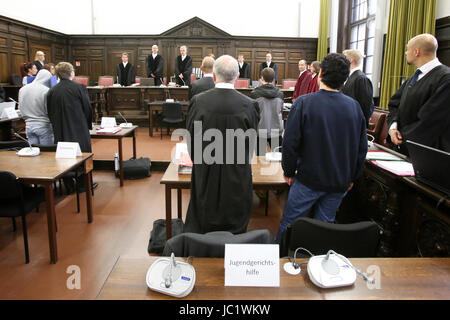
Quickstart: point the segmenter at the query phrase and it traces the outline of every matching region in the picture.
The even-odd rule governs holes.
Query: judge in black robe
[[[242,78],[251,80],[251,69],[249,64],[244,61],[244,59],[243,55],[239,55],[238,57],[239,69],[239,78],[242,79]]]
[[[175,69],[176,83],[181,86],[189,86],[191,82],[192,66],[192,58],[186,54],[187,50],[185,46],[181,46],[183,47],[180,47],[180,55],[176,58],[175,65]],[[180,73],[184,77],[180,78]]]
[[[391,98],[389,104],[388,126],[391,127],[394,122],[397,122],[397,127],[401,134],[403,143],[409,140],[435,148],[450,152],[450,68],[444,65],[441,65],[436,67],[428,73],[419,81],[414,84],[411,83],[413,77],[407,80]],[[407,151],[402,144],[399,150],[407,155]]]
[[[119,63],[116,68],[116,82],[122,86],[130,86],[130,85],[135,83],[136,81],[136,74],[134,66],[130,63],[128,61],[128,54],[124,53],[122,55],[122,63]]]
[[[152,49],[152,54],[149,55],[146,60],[146,65],[147,77],[150,78],[154,78],[155,80],[155,84],[156,86],[160,86],[163,82],[163,76],[164,60],[162,56],[158,54],[158,46],[153,44]]]
[[[345,84],[342,90],[343,93],[359,102],[360,105],[366,120],[366,125],[368,128],[370,118],[374,110],[373,89],[372,82],[361,70],[357,69],[352,72]]]
[[[82,152],[91,152],[91,141],[89,129],[92,129],[92,111],[86,87],[83,85],[72,81],[73,77],[63,79],[59,73],[60,82],[48,91],[47,98],[47,107],[48,115],[53,127],[55,143],[62,142],[78,142]]]
[[[275,74],[275,78],[274,79],[276,85],[278,82],[278,68],[276,63],[272,62],[272,56],[269,52],[266,56],[266,62],[261,63],[259,69],[259,78],[263,77],[262,76],[262,70],[267,67],[271,68],[274,70]]]
[[[191,158],[194,163],[191,180],[191,197],[185,224],[185,232],[205,233],[213,231],[228,231],[235,234],[246,232],[252,209],[252,173],[249,153],[253,154],[257,129],[259,121],[259,107],[256,101],[240,93],[234,89],[234,81],[237,77],[237,61],[229,56],[222,56],[217,62],[224,57],[235,61],[236,74],[232,83],[224,83],[219,80],[216,87],[193,97],[190,103],[190,109],[187,120],[187,127],[191,138],[188,142]],[[226,129],[236,130],[241,129],[245,132],[250,129],[255,130],[255,136],[251,139],[245,136],[245,148],[238,148],[238,138],[227,138]],[[223,138],[223,145],[221,149],[212,147],[218,141],[202,141],[203,134],[209,129],[219,130]],[[218,157],[209,162],[206,157],[196,155],[196,148],[200,150],[202,155],[212,155]],[[240,156],[236,149],[240,149],[244,153],[241,164],[236,159]],[[201,122],[201,130],[194,130],[199,124],[194,122]],[[234,146],[230,143],[234,139]],[[219,155],[221,150],[223,158]]]

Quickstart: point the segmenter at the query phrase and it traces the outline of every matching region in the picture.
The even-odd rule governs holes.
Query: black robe
[[[372,82],[370,80],[361,70],[356,70],[348,79],[343,88],[342,91],[344,94],[356,100],[360,105],[364,115],[366,119],[366,125],[368,128],[370,118],[374,109],[373,90]]]
[[[277,64],[272,61],[270,64],[270,68],[272,68],[274,70],[275,74],[274,80],[276,85],[278,82],[278,69]],[[260,79],[262,76],[262,70],[268,67],[267,64],[267,62],[264,62],[260,64],[259,72],[260,76]]]
[[[131,63],[128,62],[125,68],[123,65],[123,63],[119,63],[116,68],[116,79],[117,83],[123,86],[130,86],[130,85],[135,83],[136,81],[136,73],[134,67]]]
[[[55,143],[60,142],[78,142],[82,152],[91,152],[91,140],[89,130],[92,129],[92,111],[86,87],[83,85],[70,80],[62,80],[47,92],[47,107],[48,115],[53,127]]]
[[[36,67],[38,71],[42,69],[43,65],[47,64],[46,63],[46,62],[45,60],[42,64],[40,61],[37,60],[33,62],[33,63]]]
[[[402,135],[404,143],[409,140],[449,152],[450,152],[450,68],[444,65],[440,65],[429,72],[419,81],[412,85],[410,77],[391,98],[389,102],[389,106],[388,125],[391,126],[393,122],[397,122],[398,128]]]
[[[187,55],[183,62],[182,58],[181,60],[181,55],[176,58],[175,65],[175,73],[177,84],[184,86],[184,85],[189,86],[191,82],[192,66],[192,59],[191,57]],[[180,78],[179,75],[181,72],[183,75],[183,79]]]
[[[251,76],[251,69],[249,64],[245,62],[243,62],[242,69],[239,64],[239,78],[242,79],[242,78],[247,79],[252,79]]]
[[[223,151],[224,159],[222,164],[215,162],[208,164],[201,159],[196,159],[195,148],[196,140],[194,136],[194,122],[199,120],[202,124],[202,134],[209,129],[218,129],[222,134],[224,146],[226,145],[226,129],[241,129],[245,132],[249,129],[257,130],[259,119],[259,108],[257,102],[233,89],[224,89],[214,88],[193,97],[190,103],[190,109],[187,119],[187,128],[193,138],[188,143],[191,158],[194,163],[191,180],[191,198],[186,217],[185,232],[205,233],[213,231],[228,231],[236,234],[246,232],[252,209],[252,174],[249,153],[253,154],[254,146],[249,139],[245,138],[245,160],[243,164],[237,164],[237,143],[235,143],[234,154],[234,161],[226,161],[227,151],[224,147]],[[201,146],[202,154],[205,148],[212,149],[212,142],[204,141]],[[212,154],[208,150],[206,154]]]
[[[204,77],[198,80],[197,80],[193,83],[192,84],[189,89],[189,101],[195,95],[213,88],[215,87],[214,79],[213,78],[208,76],[209,77]]]
[[[146,61],[146,65],[147,77],[151,79],[151,74],[154,74],[155,84],[156,86],[160,86],[162,84],[163,74],[164,60],[162,56],[158,54],[155,59],[153,59],[153,55],[151,54],[147,57]]]

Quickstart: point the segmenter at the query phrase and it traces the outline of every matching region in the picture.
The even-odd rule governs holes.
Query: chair
[[[161,123],[166,123],[167,125],[167,132],[169,136],[169,125],[172,124],[182,123],[184,120],[183,112],[182,111],[181,104],[177,102],[172,103],[165,102],[163,105],[161,116]],[[163,135],[162,131],[162,127],[161,130],[161,140]]]
[[[347,257],[375,257],[380,237],[380,227],[374,222],[361,222],[350,224],[334,224],[328,223],[314,219],[302,217],[295,220],[287,229],[283,235],[280,246],[280,257],[293,256],[296,248],[301,247],[307,249],[316,255],[326,254],[331,249]]]
[[[0,217],[12,218],[13,224],[13,230],[16,231],[16,226],[15,217],[21,217],[25,252],[26,263],[29,264],[29,256],[28,241],[26,221],[26,214],[30,212],[35,208],[39,206],[39,204],[45,201],[45,192],[43,187],[26,187],[21,185],[17,177],[12,173],[5,171],[0,171]]]
[[[367,134],[369,134],[373,136],[375,140],[374,141],[378,143],[381,143],[380,138],[381,131],[386,120],[386,113],[375,111],[374,111],[369,121],[369,126],[367,129]]]
[[[84,85],[87,86],[89,85],[89,77],[87,76],[75,76],[77,77],[73,77],[75,78],[72,80],[76,82]]]
[[[195,82],[197,78],[196,79],[196,74],[192,73],[191,76],[191,84]]]
[[[250,79],[242,78],[243,79],[238,79],[235,81],[235,85],[234,85],[236,89],[243,88],[248,88],[250,85]]]
[[[103,86],[110,87],[114,85],[114,78],[111,76],[100,76],[98,81],[98,85],[101,86]]]
[[[291,79],[284,79],[282,82],[282,88],[285,89],[290,89],[291,87],[295,87],[297,80]]]
[[[11,77],[11,83],[16,86],[22,86],[22,77],[18,74],[12,74]]]
[[[135,79],[135,83],[138,84],[142,83],[141,82],[141,77],[136,77]]]
[[[268,230],[256,230],[241,234],[235,235],[226,231],[217,231],[204,234],[190,233],[183,233],[173,237],[166,242],[162,255],[165,256],[170,256],[172,252],[179,257],[187,257],[191,256],[196,257],[206,257],[223,258],[225,251],[225,244],[270,244],[274,243],[274,239]]]

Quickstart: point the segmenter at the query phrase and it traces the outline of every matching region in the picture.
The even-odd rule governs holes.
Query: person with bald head
[[[215,60],[212,56],[208,56],[203,59],[202,64],[200,69],[202,70],[203,74],[203,78],[200,79],[191,84],[189,91],[189,100],[195,95],[208,90],[215,87],[213,76],[213,68]]]
[[[299,71],[300,73],[296,83],[292,99],[292,102],[296,102],[294,101],[299,97],[308,93],[309,86],[312,79],[312,75],[310,71],[308,70],[308,66],[306,60],[300,60],[298,64]]]
[[[237,91],[234,87],[239,71],[238,63],[236,59],[228,55],[220,56],[214,63],[213,70],[216,87],[196,95],[191,99],[187,119],[187,128],[192,139],[188,139],[188,147],[193,163],[191,182],[191,197],[186,217],[184,232],[205,233],[215,231],[228,231],[235,234],[246,232],[252,209],[252,181],[251,158],[255,146],[257,129],[260,117],[258,102]],[[207,133],[213,134],[213,137],[207,138]]]
[[[162,84],[163,80],[163,75],[164,61],[163,57],[159,54],[159,49],[157,45],[153,45],[152,48],[152,54],[149,55],[146,60],[146,65],[147,77],[150,78],[154,78],[155,80],[155,84],[156,86],[160,86]]]
[[[421,34],[411,39],[407,45],[406,56],[407,64],[417,66],[415,74],[405,82],[391,98],[389,102],[389,111],[388,120],[390,141],[404,154],[408,154],[405,142],[409,140],[442,150],[450,152],[450,68],[441,64],[437,57],[438,42],[434,36],[429,34]]]

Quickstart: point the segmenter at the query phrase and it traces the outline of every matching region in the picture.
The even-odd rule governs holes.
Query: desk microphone
[[[127,128],[132,127],[132,123],[128,123],[126,119],[121,113],[122,112],[118,112],[119,114],[125,122],[125,123],[120,124],[120,128],[121,127]]]
[[[9,96],[9,100],[17,104],[19,103],[16,101],[10,97]]]
[[[20,156],[27,156],[31,157],[34,156],[38,156],[40,153],[40,149],[37,147],[32,147],[31,143],[29,141],[18,134],[16,133],[14,133],[15,136],[24,141],[28,143],[29,147],[22,148],[17,154]]]
[[[182,80],[183,84],[183,86],[186,86],[185,81],[184,82],[183,78],[179,78]]]

